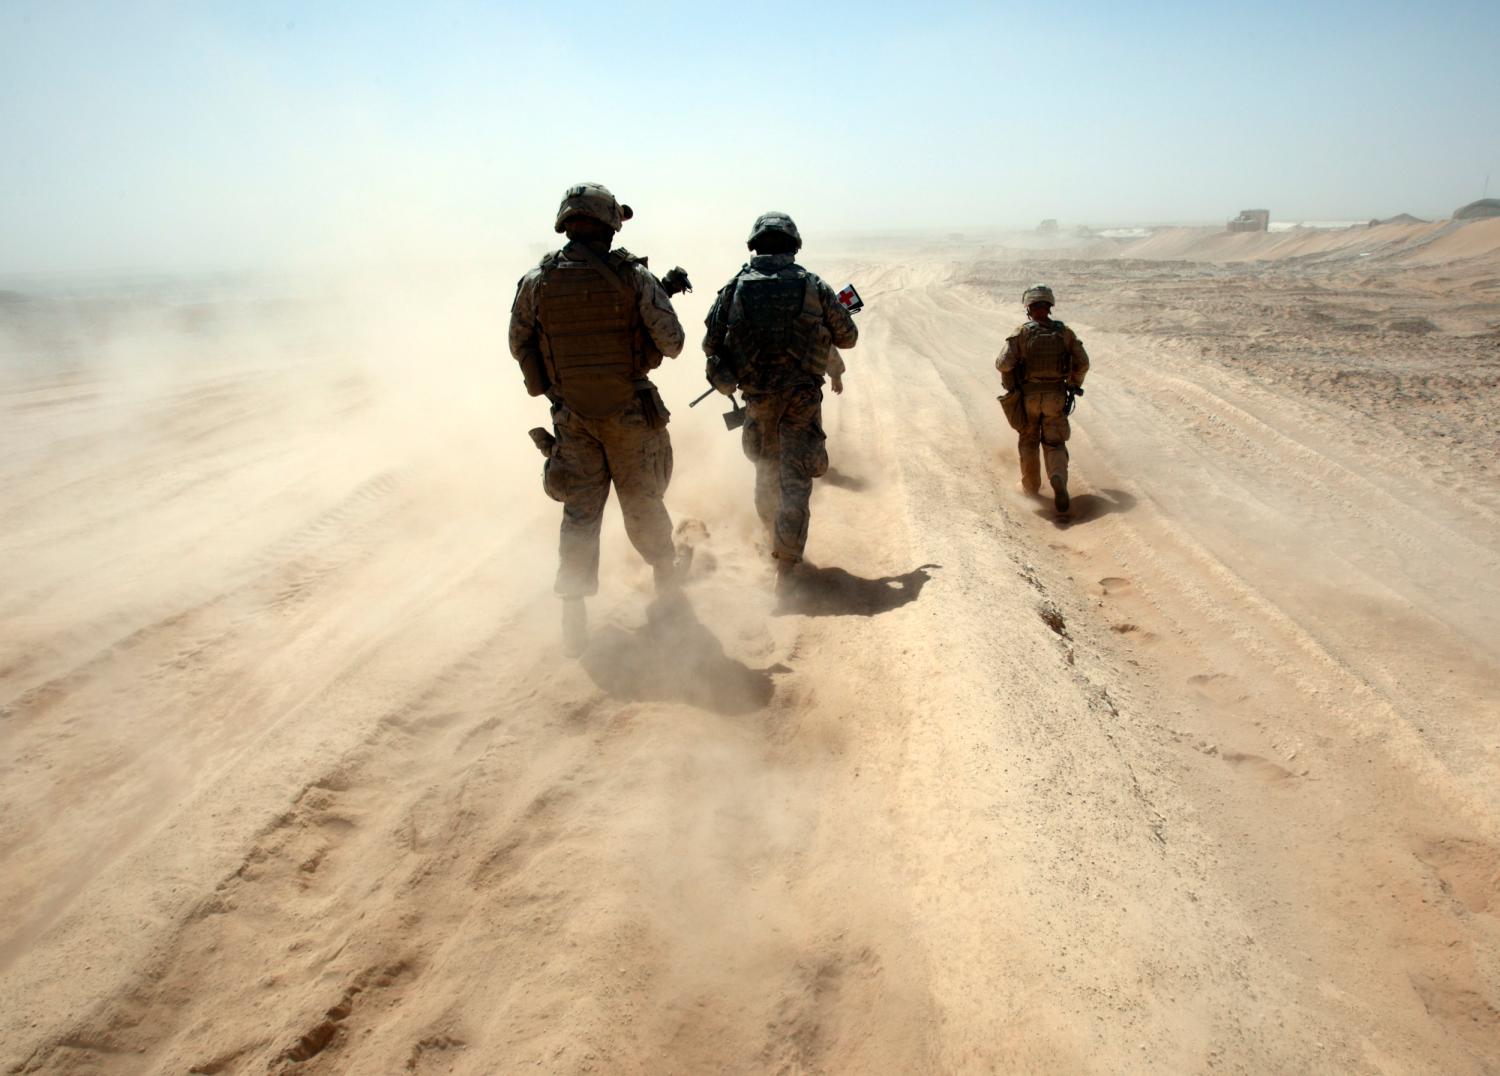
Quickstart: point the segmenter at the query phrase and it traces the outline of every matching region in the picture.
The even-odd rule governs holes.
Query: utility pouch
[[[1001,405],[1008,423],[1016,432],[1023,432],[1025,427],[1024,395],[1019,391],[1013,390],[997,398]]]
[[[527,393],[532,397],[544,395],[551,386],[542,355],[537,351],[529,351],[519,361]]]
[[[670,413],[664,404],[655,386],[648,383],[637,388],[637,396],[648,428],[659,430],[666,428],[670,419]]]

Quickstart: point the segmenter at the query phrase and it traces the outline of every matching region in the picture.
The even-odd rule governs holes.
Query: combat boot
[[[653,571],[655,590],[658,595],[674,595],[681,592],[682,586],[682,579],[684,574],[678,561],[675,560],[654,564]]]
[[[1071,502],[1065,478],[1054,477],[1052,482],[1054,490],[1054,503],[1056,511],[1060,514],[1065,514],[1069,512]]]
[[[549,431],[541,427],[537,427],[528,431],[528,435],[544,457],[550,457],[557,438]]]
[[[779,598],[785,599],[794,592],[796,583],[796,571],[798,562],[778,557],[775,562],[776,568],[775,595]]]
[[[563,650],[565,655],[572,658],[579,658],[585,651],[588,644],[588,627],[586,606],[583,598],[564,598],[562,618]]]

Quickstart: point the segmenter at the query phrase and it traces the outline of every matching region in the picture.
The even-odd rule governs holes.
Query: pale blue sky
[[[0,273],[73,269],[243,267],[389,250],[469,254],[550,237],[549,216],[563,187],[581,178],[605,181],[641,213],[636,233],[739,237],[760,209],[787,208],[815,232],[1028,225],[1052,215],[1067,225],[1219,221],[1247,206],[1269,206],[1277,219],[1364,218],[1406,212],[1443,215],[1479,196],[1488,170],[1500,182],[1500,4],[1254,4],[1216,9],[1201,3],[731,5],[284,3],[66,3],[0,0]]]

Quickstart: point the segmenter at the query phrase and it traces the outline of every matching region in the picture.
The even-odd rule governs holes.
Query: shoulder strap
[[[624,294],[634,300],[635,296],[635,290],[613,270],[599,255],[582,243],[577,243],[577,249],[581,252],[592,268]]]

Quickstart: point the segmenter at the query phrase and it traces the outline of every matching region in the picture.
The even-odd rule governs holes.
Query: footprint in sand
[[[1243,768],[1267,784],[1278,783],[1296,777],[1294,773],[1262,756],[1236,752],[1223,752],[1220,757],[1226,762],[1238,768]]]
[[[1242,702],[1250,696],[1242,689],[1236,677],[1222,673],[1196,674],[1187,678],[1187,682],[1201,698],[1221,705],[1225,705]]]
[[[1479,840],[1452,837],[1430,841],[1417,852],[1417,857],[1435,873],[1448,894],[1468,912],[1478,914],[1500,911],[1500,847]]]
[[[1107,596],[1131,589],[1133,585],[1129,578],[1115,576],[1107,576],[1099,580],[1099,584]]]

